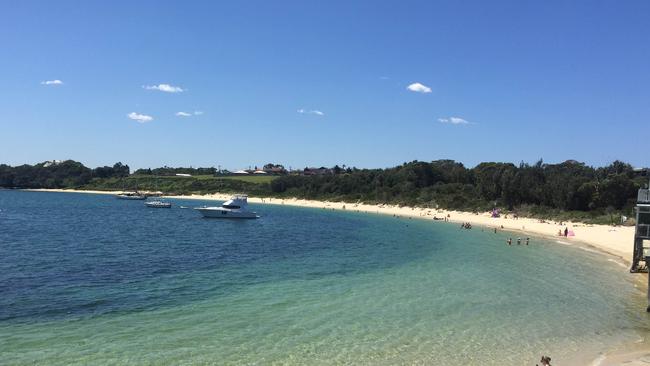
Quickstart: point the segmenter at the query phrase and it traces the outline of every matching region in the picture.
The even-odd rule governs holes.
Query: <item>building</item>
[[[61,164],[63,162],[60,160],[54,160],[50,161],[47,161],[43,163],[43,167],[47,167]]]
[[[636,224],[634,242],[634,246],[632,266],[630,270],[632,272],[643,272],[648,271],[646,257],[650,256],[650,188],[642,188],[638,190],[637,203],[635,208]],[[639,263],[644,261],[644,266]]]

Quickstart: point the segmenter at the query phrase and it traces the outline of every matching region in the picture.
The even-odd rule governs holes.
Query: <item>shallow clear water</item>
[[[34,364],[61,365],[109,364],[158,365],[251,364],[335,364],[534,365],[542,354],[550,354],[557,365],[648,335],[644,294],[633,287],[631,276],[616,262],[594,252],[533,238],[530,246],[504,245],[509,234],[458,229],[457,225],[368,214],[268,205],[252,205],[262,219],[238,221],[202,219],[198,213],[178,206],[196,207],[210,202],[173,200],[173,209],[148,209],[139,201],[124,201],[105,195],[0,191],[0,363],[11,365]]]

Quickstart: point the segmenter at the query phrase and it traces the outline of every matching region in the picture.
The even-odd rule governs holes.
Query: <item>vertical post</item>
[[[639,232],[640,227],[639,226],[640,212],[642,208],[638,207],[636,209],[636,216],[635,239],[635,248],[637,245],[637,241],[639,242],[638,245],[643,249],[643,243],[644,239],[639,236],[643,235],[646,237],[650,235],[648,226],[644,226],[645,230],[643,234]],[[648,290],[647,288],[648,305],[646,309],[647,312],[650,312],[650,269],[648,272]],[[649,262],[650,256],[645,256],[646,267]],[[648,191],[646,191],[646,200],[648,199],[647,194],[648,196]],[[647,188],[650,189],[650,182]]]
[[[648,305],[646,309],[647,310],[645,311],[650,313],[650,271],[648,271],[648,289],[647,291]],[[645,258],[647,264],[649,259],[650,261],[650,256],[646,256]]]

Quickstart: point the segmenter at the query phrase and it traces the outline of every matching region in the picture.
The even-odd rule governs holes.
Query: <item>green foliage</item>
[[[84,186],[83,189],[98,190],[132,190],[161,191],[167,194],[201,194],[218,192],[233,193],[238,193],[242,192],[254,195],[266,195],[270,191],[268,184],[258,183],[253,183],[238,179],[226,179],[209,176],[187,177],[163,176],[159,177],[143,175],[134,175],[124,178],[94,179]]]
[[[126,177],[130,175],[130,170],[128,165],[123,165],[120,161],[111,167],[106,166],[93,169],[93,177],[99,178],[122,177]]]
[[[79,162],[70,160],[59,162],[46,162],[34,165],[23,165],[15,167],[11,167],[7,165],[0,165],[0,187],[13,188],[77,188],[86,184],[95,178],[125,177],[129,175],[129,167],[118,162],[112,167],[105,166],[91,170]]]
[[[592,211],[611,207],[617,210],[629,210],[634,203],[636,193],[641,184],[641,178],[634,178],[634,172],[630,165],[617,161],[605,167],[596,169],[572,160],[557,164],[544,164],[542,160],[533,165],[521,163],[518,167],[512,164],[491,162],[478,164],[474,169],[466,169],[462,164],[449,160],[440,160],[429,163],[416,161],[393,168],[371,170],[363,169],[340,174],[309,176],[283,176],[271,182],[270,187],[274,194],[304,198],[353,201],[359,200],[372,203],[386,203],[471,210],[483,210],[497,206],[511,209],[524,205],[532,205],[565,211]]]
[[[6,165],[0,165],[0,186],[5,187],[36,188],[55,188],[78,187],[90,181],[92,177],[92,170],[75,161],[69,160],[61,162],[53,163],[48,162],[35,165],[23,165],[15,167],[11,167]]]

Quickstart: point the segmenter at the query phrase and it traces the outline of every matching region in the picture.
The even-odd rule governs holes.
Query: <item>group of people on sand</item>
[[[462,230],[463,229],[472,229],[472,227],[471,223],[467,222],[463,223],[461,225]]]
[[[561,236],[568,237],[568,233],[569,233],[568,227],[565,227],[564,231],[563,232],[560,228],[560,230],[558,230],[558,236]]]
[[[517,245],[521,245],[522,240],[521,237],[518,237],[517,240]],[[508,245],[512,245],[512,238],[508,238],[508,240],[506,241]],[[529,237],[526,237],[525,241],[525,245],[529,245]]]
[[[542,366],[551,366],[551,358],[548,356],[542,356],[540,361],[541,365]],[[539,366],[537,363],[536,366]]]

